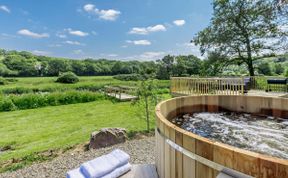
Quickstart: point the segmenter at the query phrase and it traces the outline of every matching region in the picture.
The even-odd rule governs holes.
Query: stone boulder
[[[94,132],[91,135],[89,147],[89,149],[96,149],[105,147],[120,143],[124,143],[125,142],[127,138],[126,131],[124,128],[102,128],[101,130]]]

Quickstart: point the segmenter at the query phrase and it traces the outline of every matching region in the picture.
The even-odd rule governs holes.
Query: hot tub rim
[[[235,97],[235,95],[192,95],[188,96],[185,96],[177,97],[162,101],[156,105],[155,109],[156,119],[158,119],[168,127],[174,129],[174,130],[183,134],[186,136],[191,137],[202,142],[209,143],[207,144],[212,144],[213,146],[217,146],[223,149],[227,149],[234,152],[247,155],[256,159],[258,159],[288,166],[288,159],[286,159],[275,157],[268,155],[247,150],[243,149],[223,143],[218,141],[214,141],[210,139],[201,136],[185,130],[172,123],[166,118],[164,116],[161,112],[161,106],[166,103],[175,100],[179,100],[185,98],[196,97],[219,96],[219,97],[223,96],[227,97],[231,96]],[[279,98],[267,96],[248,96],[246,95],[245,97],[256,98],[272,98],[288,100],[288,99],[284,98]],[[242,95],[236,95],[236,97],[239,96],[243,97]]]

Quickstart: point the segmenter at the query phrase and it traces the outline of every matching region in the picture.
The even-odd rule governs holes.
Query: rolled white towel
[[[131,166],[132,167],[130,163],[126,163],[126,164],[119,167],[115,169],[115,170],[108,174],[102,177],[103,178],[117,178],[131,170]]]
[[[66,177],[67,178],[85,178],[85,177],[80,170],[80,168],[78,168],[67,172]]]
[[[80,167],[80,169],[83,174],[84,175],[89,178],[98,178],[103,176],[111,172],[117,168],[128,163],[130,156],[126,153],[123,151],[117,149],[106,155],[104,155],[95,159],[82,164]]]

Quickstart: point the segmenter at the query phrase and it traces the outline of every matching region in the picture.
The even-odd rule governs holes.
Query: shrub
[[[0,85],[4,85],[8,82],[7,81],[5,78],[1,77],[0,78]]]
[[[59,77],[58,78],[56,81],[56,82],[63,83],[75,83],[79,82],[79,79],[77,75],[72,72],[68,72],[64,73]]]
[[[11,99],[6,98],[2,98],[0,102],[0,111],[12,111],[17,109],[17,108],[14,104]]]
[[[288,77],[288,70],[287,68],[285,75],[285,77]]]

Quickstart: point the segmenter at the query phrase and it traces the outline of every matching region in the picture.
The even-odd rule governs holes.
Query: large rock
[[[96,149],[105,147],[110,146],[116,144],[125,142],[127,138],[126,134],[126,130],[122,128],[104,128],[99,131],[93,132],[91,135],[89,147],[89,149]]]

